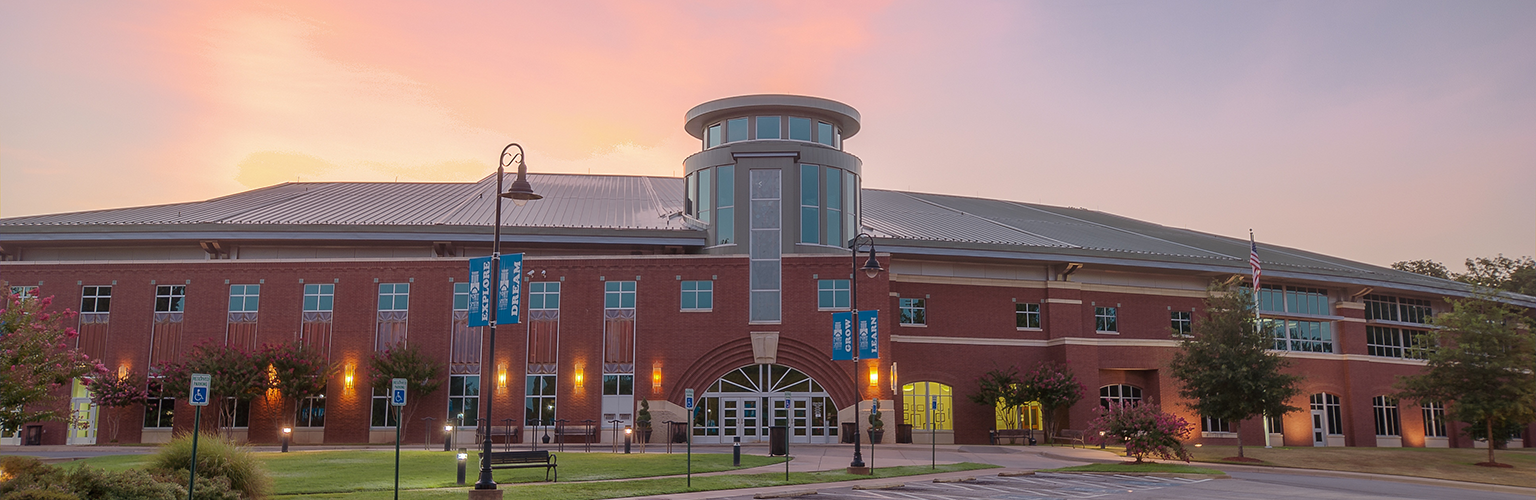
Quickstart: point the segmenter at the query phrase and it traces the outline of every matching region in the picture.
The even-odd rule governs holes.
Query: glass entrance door
[[[782,365],[748,365],[733,371],[715,382],[700,400],[693,424],[694,441],[701,443],[729,443],[739,436],[746,443],[767,442],[770,426],[787,425],[791,427],[791,443],[830,443],[836,441],[837,422],[836,407],[820,385],[798,370]],[[793,397],[786,406],[786,396]]]

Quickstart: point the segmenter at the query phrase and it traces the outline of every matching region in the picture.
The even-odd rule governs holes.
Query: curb
[[[1094,475],[1131,476],[1138,477],[1178,478],[1181,479],[1231,479],[1231,475],[1223,474],[1178,473],[1170,472],[1114,472],[1072,471],[1037,471],[1012,475],[1033,475],[1037,472],[1051,474]]]

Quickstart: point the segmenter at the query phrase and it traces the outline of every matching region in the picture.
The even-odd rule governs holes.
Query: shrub
[[[1101,445],[1110,438],[1117,438],[1125,443],[1127,455],[1135,458],[1135,463],[1143,463],[1143,458],[1150,455],[1158,458],[1191,461],[1191,455],[1183,446],[1181,440],[1190,434],[1192,426],[1181,417],[1161,412],[1158,406],[1133,402],[1125,404],[1112,404],[1107,408],[1095,408],[1096,417],[1090,424],[1088,439]]]
[[[201,478],[225,478],[229,488],[247,498],[254,499],[264,498],[270,490],[271,480],[266,470],[254,455],[231,440],[218,435],[205,433],[199,438],[197,452],[198,497],[203,497]],[[192,454],[192,433],[184,433],[176,436],[162,447],[151,459],[149,468],[161,476],[180,477],[181,484],[185,485]]]
[[[70,500],[87,499],[98,500],[178,500],[184,496],[185,487],[159,481],[144,470],[133,469],[120,472],[107,472],[86,466],[71,470],[48,466],[30,457],[0,456],[0,467],[9,478],[0,484],[0,500]]]

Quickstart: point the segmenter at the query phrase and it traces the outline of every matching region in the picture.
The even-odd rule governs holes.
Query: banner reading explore
[[[523,253],[501,255],[499,275],[493,288],[492,281],[491,257],[469,258],[470,276],[469,310],[468,327],[489,326],[492,291],[497,294],[497,325],[519,324],[521,278]]]

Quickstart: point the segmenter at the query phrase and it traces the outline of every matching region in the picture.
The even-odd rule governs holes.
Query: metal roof
[[[0,219],[0,241],[102,240],[116,233],[131,239],[130,233],[173,235],[204,234],[221,239],[248,229],[270,239],[346,238],[367,233],[431,238],[449,234],[475,234],[493,224],[495,181],[494,174],[473,183],[409,183],[361,182],[287,183],[198,202]],[[882,241],[880,247],[898,253],[1094,263],[1122,266],[1236,273],[1247,271],[1248,241],[1166,226],[1098,211],[989,199],[864,188],[862,193],[864,229]],[[604,175],[529,174],[529,180],[544,199],[519,207],[508,201],[503,203],[503,225],[509,233],[555,231],[597,242],[640,234],[702,245],[705,240],[697,222],[681,216],[684,186],[682,178]],[[1464,284],[1261,242],[1259,248],[1266,275],[1467,294],[1471,289]],[[1536,297],[1515,299],[1536,306]]]

